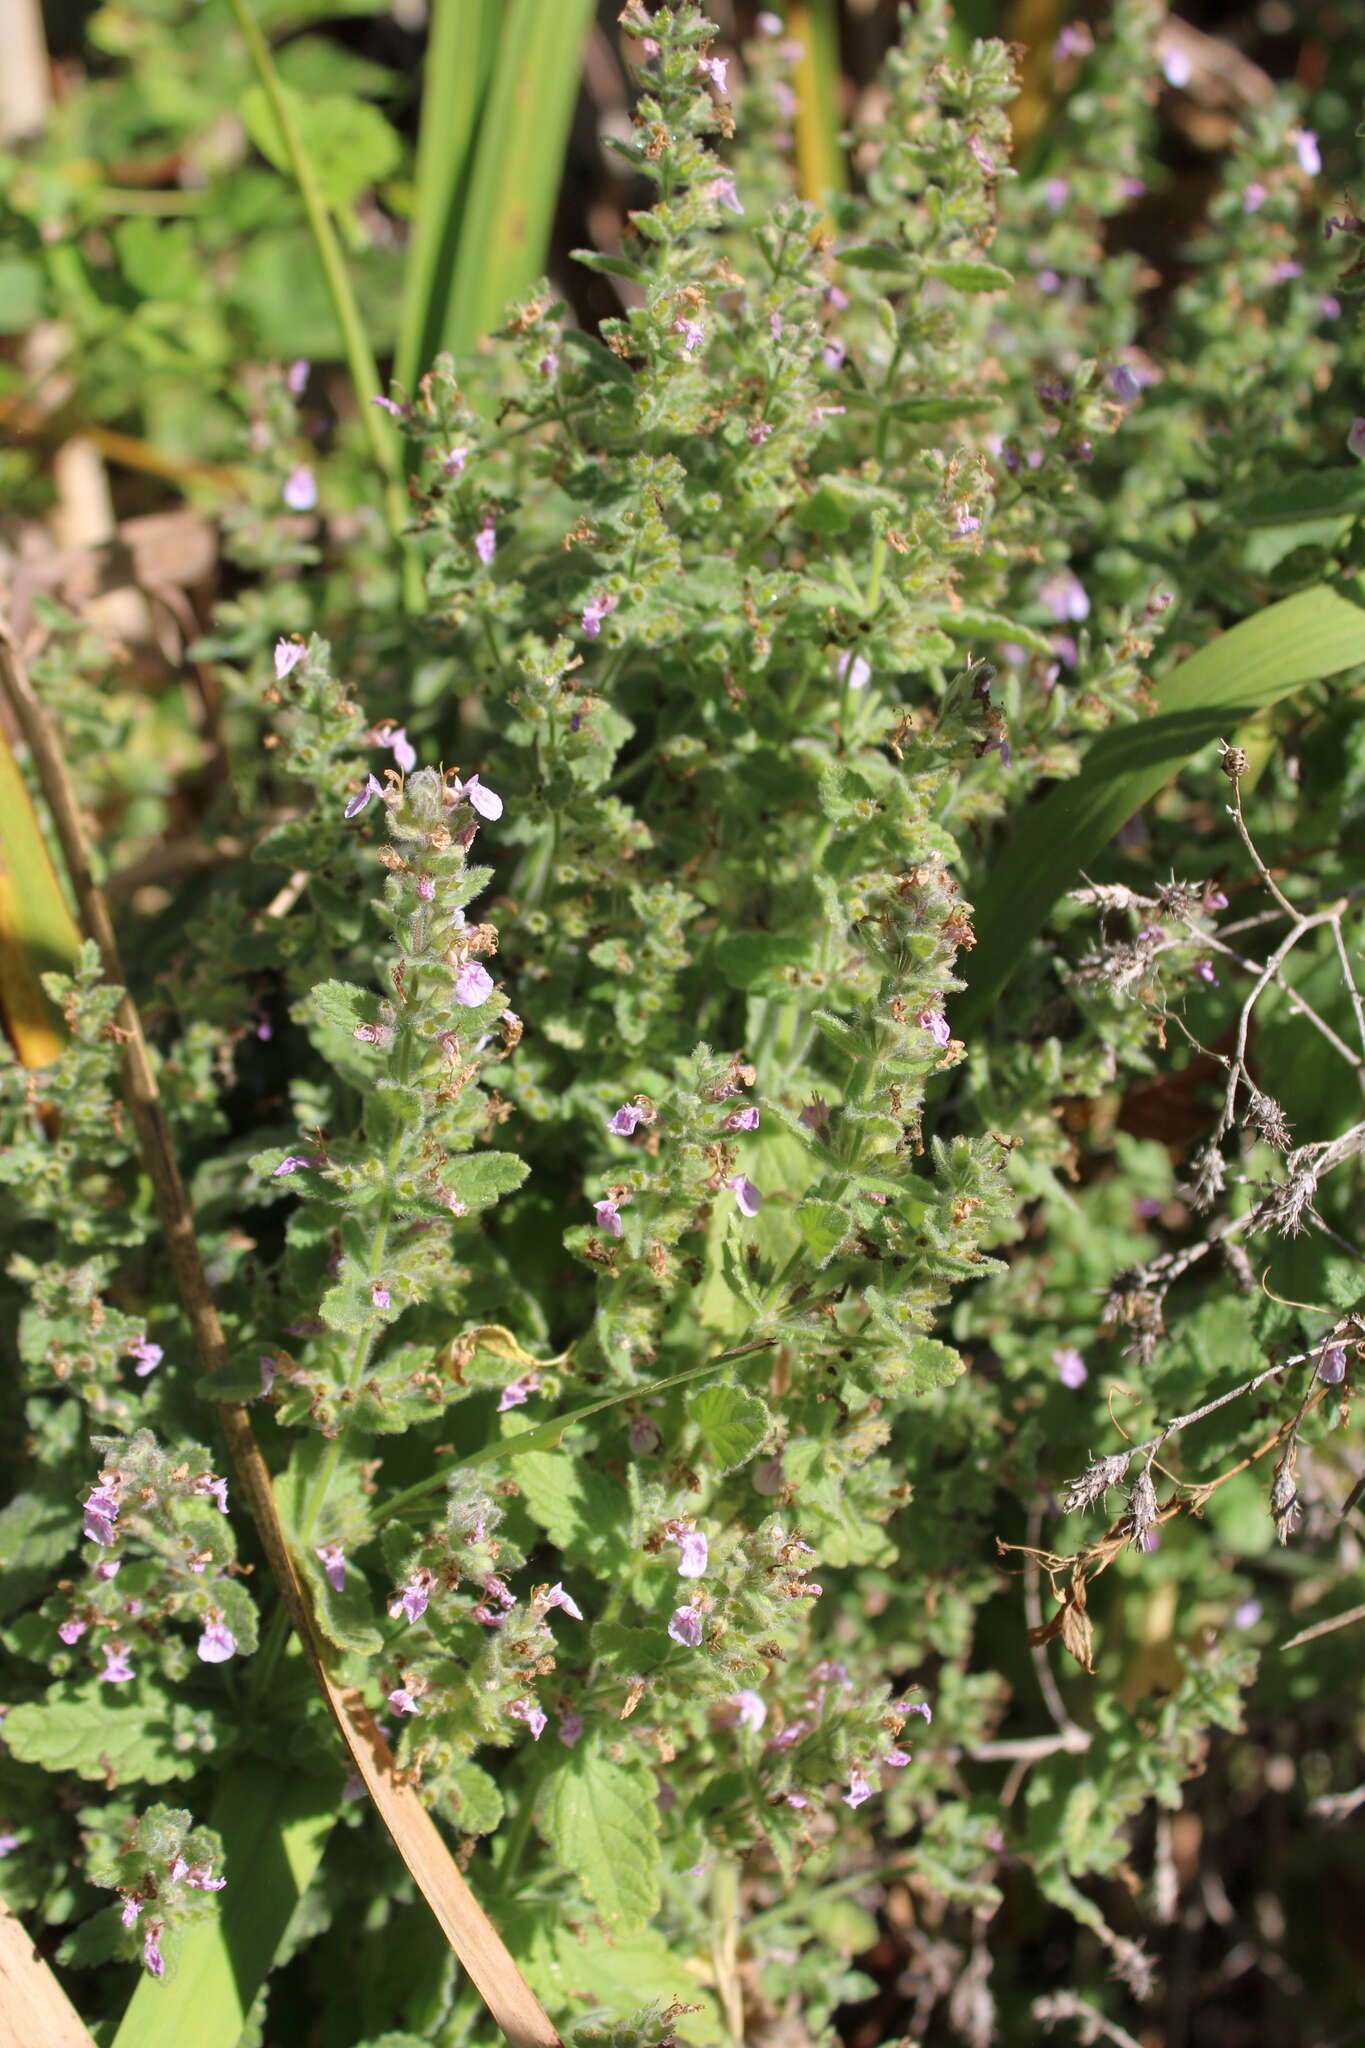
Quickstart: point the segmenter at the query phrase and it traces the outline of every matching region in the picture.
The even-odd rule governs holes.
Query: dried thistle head
[[[1292,1144],[1292,1135],[1282,1108],[1274,1099],[1253,1087],[1247,1104],[1243,1112],[1243,1124],[1250,1123],[1268,1144],[1283,1152],[1287,1152]]]
[[[1149,1467],[1143,1467],[1129,1490],[1127,1503],[1130,1522],[1130,1540],[1134,1547],[1145,1548],[1147,1537],[1156,1529],[1158,1518],[1158,1503]]]
[[[1225,1163],[1217,1143],[1210,1141],[1197,1151],[1191,1163],[1192,1169],[1190,1181],[1179,1191],[1197,1213],[1206,1214],[1210,1212],[1224,1189],[1226,1180]]]
[[[1109,1490],[1120,1485],[1126,1477],[1131,1452],[1120,1452],[1094,1461],[1069,1487],[1063,1501],[1063,1512],[1071,1513],[1086,1509],[1101,1501]]]
[[[1303,1229],[1305,1216],[1311,1208],[1317,1187],[1319,1170],[1317,1165],[1310,1161],[1298,1166],[1291,1160],[1288,1178],[1274,1190],[1266,1203],[1266,1221],[1274,1228],[1287,1235],[1296,1235]]]

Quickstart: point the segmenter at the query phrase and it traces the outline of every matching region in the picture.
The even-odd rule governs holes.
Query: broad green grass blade
[[[842,75],[838,41],[836,0],[794,0],[786,11],[785,34],[802,48],[793,73],[797,102],[795,137],[798,176],[802,196],[818,206],[828,192],[846,190],[848,178],[841,142],[841,122],[838,99]]]
[[[208,1822],[224,1839],[228,1884],[215,1898],[215,1912],[186,1930],[176,1971],[161,1982],[143,1976],[129,2001],[111,2048],[236,2048],[252,2005],[273,1964],[294,1910],[315,1872],[335,1821],[342,1796],[342,1777],[317,1777],[248,1759],[228,1771]]]
[[[31,1069],[49,1064],[66,1044],[61,1018],[41,987],[40,976],[48,971],[72,972],[81,939],[50,856],[36,811],[8,743],[0,733],[0,1018],[20,1063]]]
[[[989,882],[976,901],[977,944],[966,967],[970,987],[955,1007],[955,1025],[970,1026],[996,999],[1058,899],[1126,821],[1199,750],[1222,735],[1234,739],[1237,724],[1303,686],[1365,662],[1365,589],[1346,584],[1336,589],[1322,585],[1271,606],[1213,640],[1179,667],[1157,688],[1155,715],[1104,734],[1090,748],[1080,773],[1025,813],[1013,836],[994,851]]]
[[[446,300],[440,311],[439,331],[433,318],[425,324],[458,359],[499,324],[507,302],[528,288],[542,272],[562,172],[565,146],[580,78],[582,45],[593,15],[593,0],[466,0],[460,15],[490,6],[502,25],[474,153]]]
[[[395,375],[405,390],[411,392],[441,346],[477,139],[498,49],[505,10],[504,0],[435,0],[425,61],[416,173],[415,211],[406,262]]]

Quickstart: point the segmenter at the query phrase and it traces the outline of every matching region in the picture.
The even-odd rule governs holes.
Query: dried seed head
[[[1180,1191],[1199,1214],[1207,1214],[1214,1206],[1225,1185],[1225,1163],[1217,1145],[1211,1140],[1196,1153],[1192,1162],[1193,1169],[1189,1183]]]
[[[1306,1212],[1311,1208],[1318,1180],[1318,1166],[1310,1162],[1292,1169],[1286,1180],[1270,1194],[1266,1208],[1267,1221],[1284,1234],[1293,1235],[1302,1230]]]
[[[1262,1138],[1276,1149],[1285,1152],[1291,1147],[1292,1135],[1283,1111],[1278,1102],[1253,1087],[1249,1101],[1243,1113],[1243,1124],[1250,1122]]]
[[[1122,1483],[1126,1475],[1131,1456],[1131,1452],[1120,1452],[1093,1462],[1077,1480],[1073,1481],[1063,1500],[1063,1512],[1071,1513],[1086,1509],[1101,1501],[1108,1491]]]
[[[1233,782],[1238,781],[1247,770],[1247,755],[1241,748],[1228,746],[1220,740],[1220,765],[1223,773]]]
[[[1156,1528],[1158,1517],[1158,1503],[1149,1469],[1144,1466],[1130,1489],[1127,1502],[1130,1520],[1130,1539],[1135,1547],[1144,1547],[1147,1536]]]
[[[1295,1531],[1301,1518],[1301,1509],[1296,1482],[1292,1471],[1293,1451],[1292,1446],[1275,1472],[1270,1495],[1270,1507],[1276,1526],[1279,1541],[1283,1546]]]

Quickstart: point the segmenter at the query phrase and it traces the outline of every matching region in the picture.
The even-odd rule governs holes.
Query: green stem
[[[404,539],[409,512],[393,435],[370,400],[381,388],[377,367],[353,292],[340,246],[310,158],[303,143],[267,43],[246,0],[229,0],[280,132],[305,212],[339,327],[364,432],[375,469],[382,480],[386,517],[399,557],[405,606],[410,612],[420,609],[422,598],[420,560]]]
[[[775,1338],[759,1338],[746,1342],[687,1370],[595,1400],[508,1438],[498,1440],[444,1466],[394,1496],[375,1519],[378,1528],[414,1502],[443,1486],[452,1473],[533,1451],[557,1447],[564,1432],[580,1421],[630,1400],[639,1399],[701,1377],[726,1363],[772,1347]]]

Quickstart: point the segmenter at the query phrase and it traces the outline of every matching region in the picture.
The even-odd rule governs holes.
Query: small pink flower
[[[105,1547],[114,1542],[114,1528],[119,1512],[121,1485],[117,1481],[101,1485],[94,1487],[83,1504],[83,1533],[90,1540]]]
[[[88,1625],[85,1621],[72,1617],[60,1624],[57,1630],[60,1640],[68,1646],[73,1646],[87,1630]]]
[[[160,1364],[164,1355],[162,1347],[149,1342],[144,1337],[128,1346],[129,1355],[138,1361],[135,1368],[135,1376],[146,1377]]]
[[[269,1394],[277,1375],[278,1369],[274,1360],[270,1355],[262,1354],[259,1359],[260,1372],[261,1376],[260,1395],[264,1396]]]
[[[615,595],[603,591],[594,595],[584,607],[581,616],[581,627],[586,637],[594,641],[599,635],[603,620],[616,606],[618,601]]]
[[[455,974],[454,983],[454,999],[463,1007],[473,1008],[482,1005],[494,993],[494,984],[491,976],[481,962],[470,960],[462,964]]]
[[[608,1122],[607,1129],[612,1134],[624,1137],[630,1137],[641,1122],[646,1120],[646,1111],[633,1104],[626,1104],[619,1108]]]
[[[719,92],[725,93],[728,67],[728,59],[701,56],[698,60],[698,73]]]
[[[1053,1351],[1051,1357],[1063,1385],[1074,1390],[1083,1385],[1089,1376],[1083,1357],[1075,1347],[1065,1347]]]
[[[314,1554],[322,1564],[326,1580],[336,1592],[345,1591],[347,1564],[344,1548],[339,1542],[331,1541],[316,1548]]]
[[[1243,190],[1242,204],[1244,213],[1253,214],[1259,211],[1267,196],[1267,189],[1263,182],[1256,180],[1251,180]]]
[[[371,404],[383,410],[392,417],[398,419],[405,417],[409,410],[408,406],[383,395],[376,395],[371,398]]]
[[[673,322],[673,331],[682,336],[682,353],[689,357],[695,354],[705,341],[705,327],[700,321],[681,316]]]
[[[502,1388],[496,1408],[500,1413],[525,1404],[529,1397],[539,1390],[540,1375],[538,1370],[533,1369]]]
[[[743,215],[744,207],[738,196],[734,179],[729,176],[721,176],[710,181],[705,188],[706,196],[719,206],[738,215]]]
[[[100,1681],[110,1683],[124,1683],[134,1678],[134,1670],[121,1643],[103,1645],[105,1667],[99,1674]]]
[[[558,1733],[561,1741],[571,1749],[581,1737],[584,1724],[581,1714],[571,1711],[558,1715]]]
[[[668,1634],[672,1640],[685,1647],[699,1647],[702,1637],[702,1619],[700,1613],[692,1606],[679,1606],[673,1613],[668,1625]]]
[[[583,1617],[581,1610],[571,1596],[566,1593],[562,1585],[558,1582],[548,1589],[541,1603],[546,1610],[560,1609],[573,1619],[582,1621]]]
[[[747,1218],[755,1217],[758,1213],[763,1199],[761,1192],[741,1173],[726,1178],[721,1184],[734,1194],[740,1213]]]
[[[386,793],[383,786],[371,772],[367,777],[364,787],[346,802],[343,815],[346,820],[352,819],[365,809],[371,798],[377,796],[383,799]]]
[[[628,1430],[628,1441],[631,1452],[636,1455],[649,1455],[657,1449],[661,1440],[657,1426],[649,1416],[637,1415],[631,1418]]]
[[[305,645],[297,639],[279,638],[274,647],[274,668],[277,682],[285,680],[292,670],[307,659],[307,651]]]
[[[442,460],[442,469],[448,476],[457,477],[463,474],[466,465],[468,452],[466,448],[462,446],[451,449]]]
[[[160,1937],[164,1927],[163,1921],[150,1922],[145,1932],[143,1956],[144,1965],[149,1974],[160,1979],[164,1974],[164,1961],[159,1947]]]
[[[850,1771],[849,1790],[843,1796],[843,1802],[851,1808],[856,1808],[872,1796],[872,1787],[863,1771],[855,1765]]]
[[[297,397],[301,396],[306,385],[310,369],[309,360],[300,358],[290,363],[285,376],[286,387],[292,396]]]
[[[486,820],[494,822],[501,818],[504,808],[503,799],[490,788],[482,783],[478,773],[473,773],[463,782],[457,778],[449,785],[448,798],[449,803],[468,802],[477,813]]]
[[[414,1715],[420,1712],[420,1706],[416,1697],[405,1686],[399,1686],[390,1691],[386,1696],[389,1705],[395,1713],[401,1716]]]
[[[722,1127],[728,1131],[751,1131],[759,1128],[760,1120],[760,1111],[756,1105],[747,1105],[729,1113],[724,1120]]]
[[[383,1282],[377,1281],[371,1284],[371,1290],[372,1303],[375,1308],[382,1311],[388,1310],[391,1305],[391,1295],[387,1286]]]
[[[388,1611],[391,1618],[397,1619],[401,1614],[410,1623],[418,1622],[427,1609],[432,1578],[431,1573],[419,1567],[408,1579],[388,1605]]]
[[[497,545],[496,528],[491,514],[486,516],[484,523],[475,538],[474,547],[479,560],[485,567],[490,566],[495,554]]]
[[[704,1533],[693,1529],[679,1528],[673,1536],[679,1550],[678,1575],[683,1578],[698,1578],[704,1575],[708,1562],[708,1541]]]
[[[767,1718],[766,1704],[755,1690],[745,1689],[735,1695],[734,1703],[738,1711],[739,1724],[756,1732],[761,1730]]]
[[[286,480],[283,489],[284,502],[289,509],[299,513],[305,513],[314,509],[317,502],[317,488],[314,473],[308,465],[299,465],[292,470]]]
[[[870,681],[872,672],[869,662],[860,654],[849,650],[841,654],[836,664],[836,672],[841,682],[846,681],[849,690],[861,690]]]
[[[142,1911],[142,1902],[131,1896],[125,1896],[120,1915],[121,1924],[126,1930],[134,1926]]]
[[[298,1155],[287,1155],[272,1171],[272,1177],[280,1177],[289,1175],[297,1171],[310,1167],[312,1163],[309,1158]]]
[[[197,1654],[201,1661],[208,1663],[219,1663],[227,1661],[236,1653],[237,1645],[235,1637],[219,1615],[207,1622],[197,1645]]]
[[[619,1213],[619,1204],[608,1198],[594,1202],[594,1209],[598,1226],[614,1237],[622,1238],[624,1228]]]
[[[411,773],[416,766],[417,757],[403,727],[391,727],[386,731],[375,735],[376,745],[392,750],[397,765],[404,774]]]
[[[191,1491],[197,1495],[212,1498],[222,1514],[228,1514],[228,1488],[226,1478],[204,1473],[196,1477],[191,1483]]]
[[[509,1716],[525,1723],[531,1731],[533,1740],[538,1741],[547,1723],[547,1716],[537,1702],[527,1697],[511,1702],[507,1709]]]
[[[1308,177],[1317,177],[1321,172],[1322,166],[1320,149],[1316,132],[1296,127],[1290,131],[1289,139],[1294,148],[1300,170]]]

